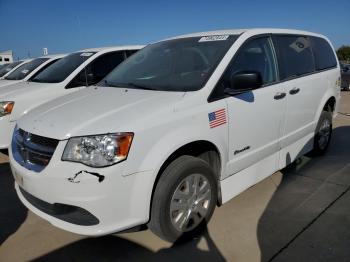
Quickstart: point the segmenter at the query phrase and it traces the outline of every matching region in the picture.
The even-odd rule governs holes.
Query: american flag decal
[[[210,128],[214,128],[224,124],[226,124],[226,111],[224,108],[216,111],[212,112],[208,114]]]

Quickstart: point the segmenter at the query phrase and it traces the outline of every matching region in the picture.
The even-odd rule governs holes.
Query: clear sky
[[[346,44],[350,44],[350,0],[291,0],[287,1],[263,0],[259,1],[255,0],[223,1],[225,0],[199,1],[184,0],[162,1],[145,0],[117,1],[97,0],[93,1],[65,0],[48,1],[36,0],[31,1],[25,0],[0,0],[0,50],[12,49],[16,57],[25,58],[29,54],[33,57],[41,55],[43,47],[47,47],[50,53],[58,53],[69,52],[85,48],[126,44],[145,44],[168,37],[186,33],[219,29],[263,27],[292,28],[318,32],[327,35],[336,47]]]

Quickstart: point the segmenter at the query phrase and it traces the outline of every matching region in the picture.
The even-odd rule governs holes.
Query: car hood
[[[32,82],[21,82],[16,84],[3,87],[0,87],[0,101],[14,101],[15,105],[13,110],[10,116],[10,121],[15,121],[32,109],[46,102],[71,92],[76,91],[71,89],[65,89],[59,84],[36,83]]]
[[[63,140],[75,136],[102,134],[117,132],[134,132],[145,127],[145,124],[156,124],[156,120],[167,115],[174,109],[174,104],[186,94],[182,92],[169,92],[131,89],[107,87],[90,87],[83,90],[53,100],[34,109],[19,120],[18,126],[28,132],[42,136]]]
[[[0,80],[0,88],[5,86],[17,84],[17,83],[21,81],[19,80],[10,80],[2,79],[4,80]]]
[[[19,82],[19,83],[8,85],[0,88],[0,98],[1,100],[5,99],[7,101],[11,100],[15,101],[17,97],[18,98],[21,97],[26,96],[34,91],[41,90],[43,90],[43,87],[48,84],[41,83],[29,82]],[[6,80],[4,81],[8,81],[10,80]],[[13,82],[15,81],[10,81]]]

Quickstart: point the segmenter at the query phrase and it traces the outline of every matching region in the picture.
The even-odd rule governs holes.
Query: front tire
[[[171,163],[162,173],[155,190],[152,203],[151,212],[151,218],[148,226],[152,232],[168,242],[183,241],[189,240],[199,234],[204,230],[214,211],[217,201],[218,190],[214,172],[206,162],[198,158],[186,155],[178,158]]]
[[[332,115],[331,111],[323,111],[318,122],[315,135],[314,138],[314,144],[313,149],[311,153],[316,156],[320,156],[325,154],[329,146],[331,140],[332,134]]]

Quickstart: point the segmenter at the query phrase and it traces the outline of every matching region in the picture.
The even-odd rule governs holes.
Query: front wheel
[[[173,242],[180,240],[188,240],[199,234],[205,228],[213,213],[217,202],[217,183],[214,172],[206,162],[198,158],[190,156],[181,156],[170,164],[161,175],[154,193],[151,210],[151,219],[148,225],[151,231],[166,241]]]
[[[313,149],[311,153],[314,155],[319,156],[325,154],[329,146],[331,140],[332,132],[332,113],[329,111],[323,111],[318,122],[315,135],[314,138],[314,144]]]

